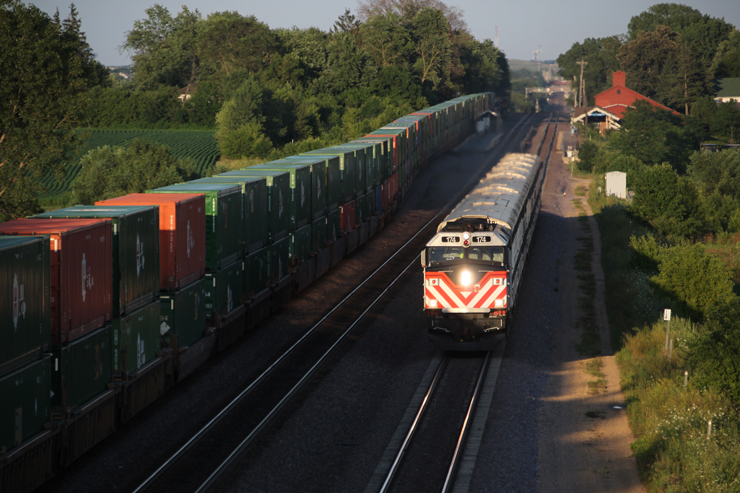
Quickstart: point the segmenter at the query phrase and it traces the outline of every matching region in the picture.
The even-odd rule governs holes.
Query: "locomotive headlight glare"
[[[432,299],[434,300],[429,300],[430,307],[435,308],[437,307],[437,300]]]
[[[471,276],[470,272],[467,271],[463,271],[461,275],[461,282],[463,286],[469,286],[471,283]]]
[[[503,307],[503,299],[496,299],[494,303],[495,303],[495,307]]]
[[[464,232],[463,234],[463,238],[464,240],[468,240],[470,238],[470,234],[468,232]]]

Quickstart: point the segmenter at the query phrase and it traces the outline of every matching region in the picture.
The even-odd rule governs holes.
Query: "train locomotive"
[[[511,153],[506,155],[452,211],[438,226],[437,233],[426,245],[421,257],[424,274],[424,310],[429,321],[428,338],[439,348],[445,350],[491,350],[495,345],[495,334],[505,333],[510,324],[541,202],[541,195],[546,169],[543,162],[533,154]]]

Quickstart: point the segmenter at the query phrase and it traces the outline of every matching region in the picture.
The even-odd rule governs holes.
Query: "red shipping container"
[[[395,198],[399,192],[399,188],[398,173],[394,173],[391,177],[391,185],[392,183],[391,196],[394,200]]]
[[[355,229],[355,201],[353,200],[344,204],[340,206],[340,228],[344,233],[349,232]]]
[[[113,276],[112,243],[112,231],[110,219],[56,219],[20,219],[0,224],[0,234],[25,235],[48,235],[50,239],[50,276],[51,338],[52,344],[61,345],[78,338],[103,326],[112,319],[112,280]]]
[[[128,195],[95,203],[95,205],[155,205],[159,206],[160,222],[160,290],[173,291],[182,288],[203,277],[205,273],[205,223],[205,194],[145,194]]]

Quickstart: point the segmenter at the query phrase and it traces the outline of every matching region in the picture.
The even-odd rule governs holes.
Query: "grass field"
[[[205,130],[131,130],[109,129],[78,129],[80,135],[88,135],[81,157],[90,150],[107,145],[112,146],[122,145],[135,139],[141,139],[166,145],[170,148],[172,155],[179,158],[189,157],[196,163],[197,171],[202,175],[214,165],[218,158],[218,148],[215,138],[215,131]],[[48,190],[41,198],[51,199],[55,196],[66,194],[71,191],[71,185],[81,170],[80,159],[76,158],[69,166],[64,180],[57,180],[52,176],[48,176],[41,182]]]

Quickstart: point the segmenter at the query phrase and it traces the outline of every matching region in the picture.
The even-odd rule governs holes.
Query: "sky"
[[[641,13],[656,3],[667,3],[667,0],[562,0],[555,2],[539,0],[445,0],[446,4],[460,7],[472,35],[479,40],[495,39],[498,26],[499,46],[509,59],[532,60],[536,50],[540,50],[539,60],[553,60],[576,44],[587,38],[597,38],[626,33],[630,18]],[[253,0],[130,0],[124,2],[114,2],[110,0],[74,0],[88,42],[101,63],[107,66],[129,65],[131,53],[118,51],[135,20],[146,18],[145,10],[156,3],[167,7],[174,17],[185,4],[191,11],[197,9],[204,17],[215,11],[236,11],[245,16],[252,15],[272,28],[302,28],[317,27],[327,32],[339,16],[349,7],[353,13],[357,12],[357,0],[270,0],[257,2]],[[740,29],[740,0],[679,0],[674,2],[687,5],[713,17],[723,18],[727,22]],[[51,15],[59,10],[61,19],[68,15],[71,0],[25,0]]]

